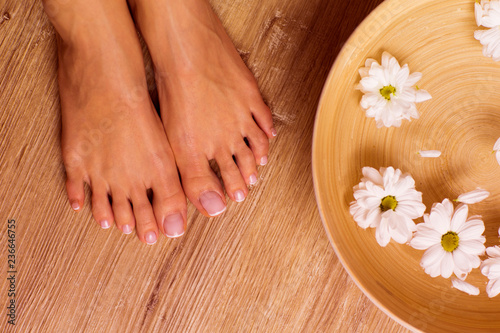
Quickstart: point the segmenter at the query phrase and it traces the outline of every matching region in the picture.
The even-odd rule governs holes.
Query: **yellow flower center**
[[[448,232],[442,236],[441,240],[441,244],[444,250],[448,252],[453,252],[459,245],[459,237],[457,233],[450,231]]]
[[[380,206],[381,211],[384,212],[390,210],[390,209],[395,210],[398,204],[398,202],[394,196],[387,196],[382,199]]]
[[[394,95],[396,92],[396,88],[391,85],[387,85],[389,86],[385,86],[382,88],[380,90],[381,95],[387,100],[390,101],[391,99],[391,95]]]

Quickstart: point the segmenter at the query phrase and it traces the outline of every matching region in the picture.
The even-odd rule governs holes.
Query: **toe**
[[[126,195],[123,193],[113,194],[112,206],[115,222],[117,226],[123,233],[128,234],[132,233],[133,230],[136,223],[130,202]]]
[[[171,238],[181,237],[185,232],[187,223],[186,222],[187,211],[186,204],[186,198],[182,189],[177,175],[175,175],[176,179],[177,180],[153,187],[153,209],[157,224],[162,233]]]
[[[231,200],[238,202],[242,202],[248,194],[248,190],[244,179],[240,170],[233,159],[232,155],[228,153],[223,153],[216,156],[216,161],[219,167],[226,191]],[[252,154],[250,153],[251,164],[255,165]],[[250,150],[246,148],[248,151]]]
[[[250,148],[243,144],[238,147],[235,153],[236,162],[241,176],[244,180],[247,185],[254,185],[257,180],[257,170],[256,166],[255,157]]]
[[[68,173],[66,184],[66,188],[70,204],[73,210],[78,211],[83,207],[84,199],[84,180],[80,177],[76,177]]]
[[[135,217],[137,234],[140,240],[145,243],[149,245],[156,243],[158,236],[158,232],[157,223],[153,211],[153,209],[148,199],[145,188],[144,190],[138,190],[133,194],[131,199],[134,213]]]
[[[109,200],[107,191],[105,185],[98,185],[94,184],[92,190],[92,213],[97,223],[104,229],[110,228],[114,221],[113,214]]]
[[[262,166],[267,164],[268,158],[269,144],[269,140],[265,133],[260,130],[257,126],[254,126],[252,130],[248,133],[247,138],[250,147],[253,153],[255,159],[255,163]]]
[[[194,157],[177,154],[176,160],[181,176],[183,188],[185,193],[188,198],[202,214],[209,217],[213,217],[219,215],[226,210],[225,196],[220,181],[214,173],[210,166],[206,157],[202,156]]]
[[[273,122],[271,110],[269,108],[263,101],[259,106],[252,109],[252,113],[253,117],[258,125],[267,136],[269,139],[274,137],[278,134],[274,127]]]

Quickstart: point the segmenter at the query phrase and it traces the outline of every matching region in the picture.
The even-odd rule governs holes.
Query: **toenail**
[[[239,190],[234,193],[235,200],[236,202],[240,202],[244,201],[245,197],[244,192],[240,190]]]
[[[226,210],[226,207],[221,198],[216,192],[208,191],[210,192],[205,192],[201,195],[199,199],[201,204],[210,216],[216,216],[220,214]]]
[[[155,232],[153,231],[149,231],[151,232],[146,233],[145,238],[146,242],[148,245],[152,245],[156,243],[157,239],[157,236]]]
[[[166,236],[170,238],[174,238],[179,237],[183,235],[185,231],[184,226],[184,222],[183,218],[181,214],[175,214],[165,217],[163,225],[164,225],[164,229]]]
[[[257,178],[255,174],[252,174],[249,178],[250,185],[252,185],[256,184],[257,180]]]
[[[100,222],[100,224],[103,229],[107,229],[110,228],[110,223],[106,220],[104,220]]]
[[[125,234],[130,234],[132,232],[132,228],[128,225],[124,225],[122,228],[122,232]]]
[[[268,159],[267,156],[265,156],[261,158],[260,165],[263,166],[267,164],[268,163]]]
[[[71,204],[72,209],[76,211],[78,211],[80,209],[80,205],[79,205],[78,201],[73,201]]]
[[[277,136],[277,132],[276,129],[272,128],[271,131],[272,136],[275,137]]]

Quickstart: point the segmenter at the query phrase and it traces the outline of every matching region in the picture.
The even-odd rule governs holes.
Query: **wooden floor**
[[[56,71],[56,48],[53,29],[47,19],[39,0],[0,0],[0,209],[1,274],[0,284],[0,332],[346,332],[407,332],[402,327],[379,310],[363,295],[343,269],[328,241],[317,210],[311,176],[311,142],[315,112],[324,81],[342,45],[362,20],[381,0],[216,0],[212,3],[245,61],[258,79],[263,95],[273,112],[279,135],[271,146],[269,165],[260,169],[260,180],[243,204],[231,203],[221,218],[207,219],[189,206],[188,231],[181,239],[171,240],[164,237],[154,246],[145,246],[133,235],[126,236],[116,229],[102,230],[92,219],[88,200],[82,212],[74,213],[67,202],[59,144],[60,117]],[[16,226],[16,327],[7,323],[6,308],[10,299],[7,294],[10,284],[7,280],[7,222],[14,218]]]

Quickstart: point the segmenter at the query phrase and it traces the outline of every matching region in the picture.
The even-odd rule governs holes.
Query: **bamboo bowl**
[[[499,245],[497,230],[500,226],[500,168],[492,151],[494,143],[500,136],[500,64],[482,55],[482,46],[473,36],[475,30],[474,1],[452,0],[386,0],[354,32],[339,55],[328,77],[317,112],[313,143],[313,175],[317,201],[326,232],[340,260],[355,282],[374,303],[394,319],[412,330],[428,332],[500,332],[500,296],[490,299],[485,292],[486,278],[475,268],[466,281],[480,287],[480,296],[471,296],[452,288],[450,279],[430,278],[419,265],[423,252],[394,242],[383,248],[377,244],[373,229],[364,230],[358,227],[349,213],[349,204],[353,199],[353,188],[360,180],[362,167],[393,166],[411,174],[416,181],[417,190],[422,191],[428,214],[432,205],[446,198],[455,199],[460,194],[479,187],[491,191],[491,196],[481,203],[470,206],[470,214],[482,214],[486,227],[486,246]],[[354,88],[360,79],[358,69],[363,66],[366,58],[374,58],[380,62],[382,51],[387,51],[397,58],[402,65],[408,62],[411,72],[423,72],[419,86],[431,93],[434,99],[417,105],[421,115],[420,119],[405,123],[399,128],[377,129],[374,120],[366,118],[359,104],[362,94]],[[440,149],[444,154],[438,159],[421,158],[416,151]]]

